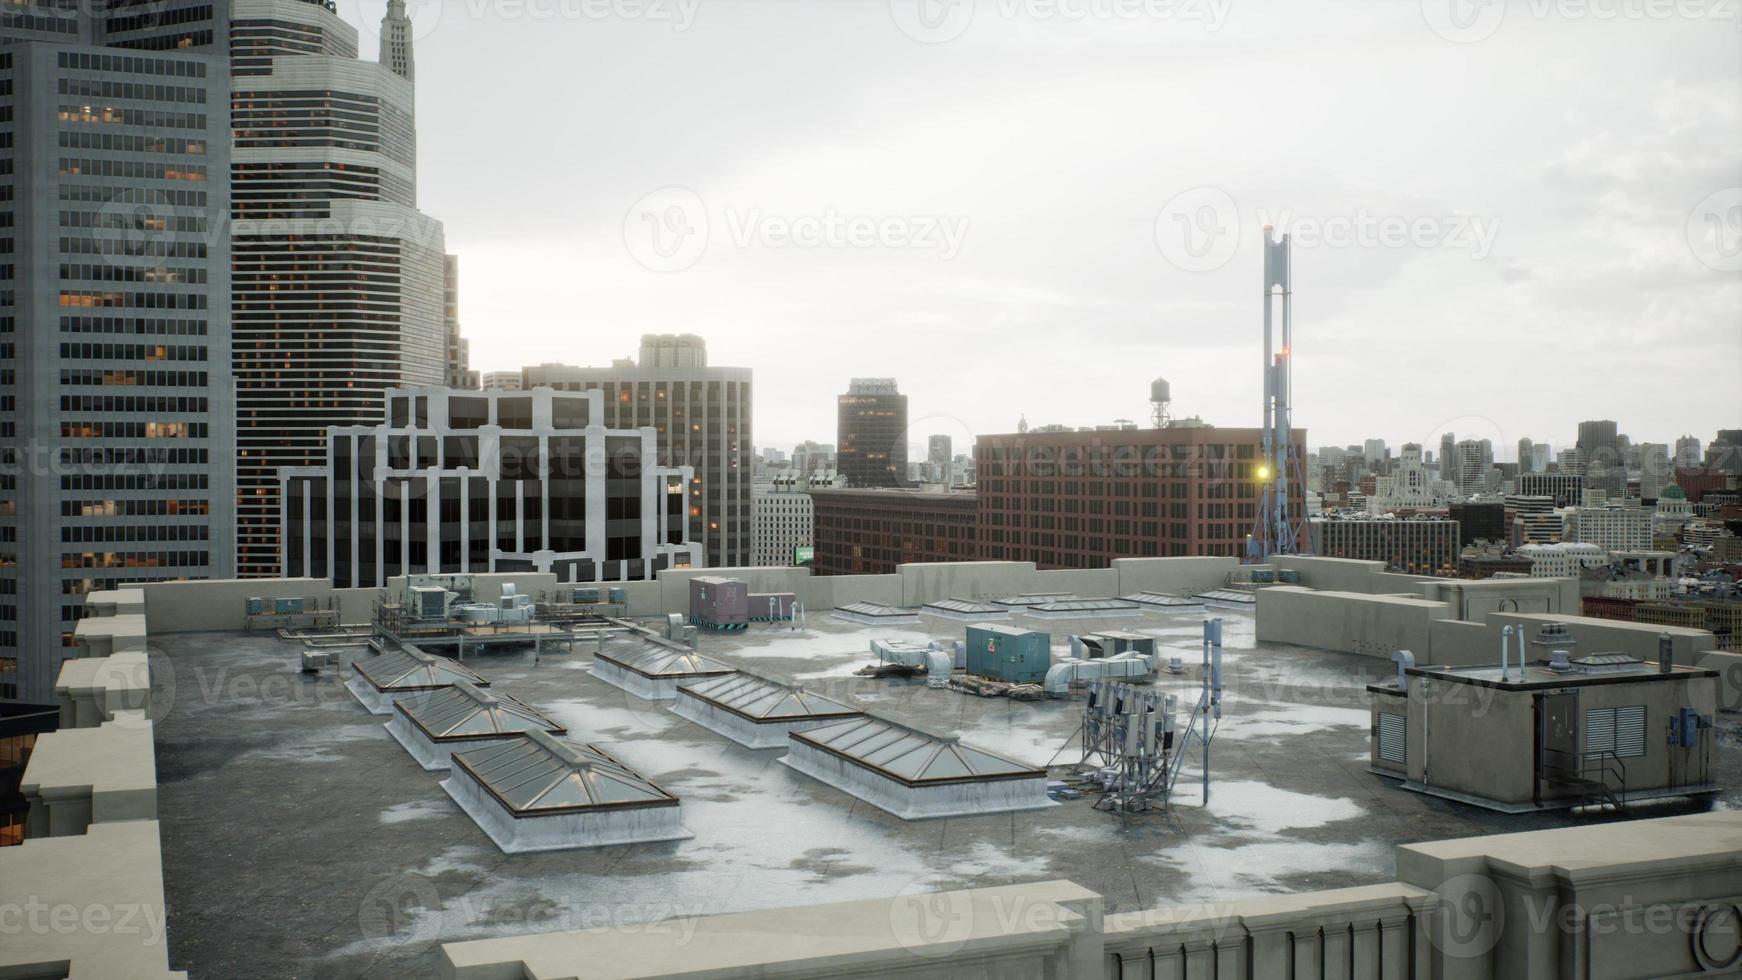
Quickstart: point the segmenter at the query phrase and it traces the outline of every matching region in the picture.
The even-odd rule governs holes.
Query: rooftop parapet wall
[[[138,588],[93,591],[87,595],[86,604],[90,616],[102,617],[123,614],[143,614],[145,610],[144,592]]]
[[[667,569],[660,572],[657,581],[604,582],[598,586],[623,589],[631,617],[688,613],[690,579],[700,576],[740,579],[752,594],[794,594],[808,611],[818,612],[859,601],[909,607],[947,598],[1057,592],[1088,596],[1115,596],[1147,591],[1186,596],[1222,586],[1238,566],[1237,559],[1212,557],[1118,558],[1106,569],[1038,570],[1028,562],[919,563],[899,566],[894,574],[818,576],[805,567]],[[139,588],[154,633],[241,631],[247,626],[243,608],[247,598],[305,598],[322,607],[335,602],[343,623],[369,623],[380,589],[335,589],[327,579],[237,579],[147,584]],[[569,587],[591,587],[593,583],[557,584],[553,575],[529,573],[469,573],[480,601],[496,601],[502,582],[514,582],[522,593],[535,596]],[[403,587],[403,577],[390,580],[388,591]]]
[[[142,711],[119,711],[114,719],[96,727],[63,729],[38,737],[22,779],[21,791],[31,808],[27,816],[27,838],[84,834],[92,824],[134,820],[154,820],[158,812],[153,743],[153,727]]]
[[[93,824],[84,835],[27,840],[20,846],[0,848],[0,903],[11,904],[22,917],[17,929],[8,927],[0,944],[0,976],[56,976],[74,978],[127,978],[131,980],[186,980],[187,974],[169,970],[159,828],[156,820]],[[79,911],[77,923],[91,927],[64,928],[64,909]],[[33,923],[31,915],[51,916]]]
[[[1444,603],[1404,596],[1325,591],[1293,586],[1274,586],[1256,591],[1256,631],[1259,640],[1386,658],[1397,649],[1415,650],[1418,663],[1434,663],[1430,658],[1430,632],[1433,622],[1453,618],[1450,608]]]
[[[580,963],[591,980],[623,980],[636,977],[784,980],[825,976],[833,978],[873,977],[912,980],[942,976],[978,976],[1040,980],[1045,977],[1088,978],[1102,976],[1102,896],[1065,880],[678,919],[645,929],[604,928],[444,944],[439,975],[446,980],[495,980],[573,977]]]
[[[147,653],[133,652],[106,657],[80,658],[63,662],[54,690],[55,699],[60,709],[60,725],[62,729],[95,727],[113,719],[119,711],[134,709],[149,712],[151,700],[151,683]]]
[[[75,628],[74,634],[80,657],[106,657],[121,653],[145,652],[146,646],[146,619],[143,614],[100,615],[81,619]]]
[[[1697,939],[1722,956],[1735,945],[1733,926],[1702,926],[1733,901],[1742,875],[1742,812],[1723,812],[1444,841],[1397,848],[1398,882],[1102,916],[1101,896],[1063,881],[678,919],[636,929],[606,928],[444,944],[440,976],[454,980],[574,976],[575,964],[591,964],[593,977],[737,978],[982,976],[1225,980],[1230,977],[1383,977],[1404,980],[1467,980],[1498,976],[1547,977],[1701,975]]]

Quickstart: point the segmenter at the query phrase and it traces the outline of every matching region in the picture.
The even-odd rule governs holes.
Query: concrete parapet
[[[151,702],[151,682],[147,655],[143,652],[130,652],[107,657],[82,658],[64,661],[54,688],[55,699],[60,708],[60,725],[62,729],[95,727],[113,719],[120,710],[149,711]]]
[[[27,839],[84,834],[90,825],[119,821],[155,819],[157,802],[152,723],[139,711],[121,711],[112,720],[93,728],[66,728],[37,737],[19,788],[30,806],[26,827]]]

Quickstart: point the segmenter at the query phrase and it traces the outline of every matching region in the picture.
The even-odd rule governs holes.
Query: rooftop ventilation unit
[[[864,716],[861,710],[794,686],[744,673],[679,686],[672,712],[752,749],[788,747],[787,734]]]
[[[889,720],[867,717],[789,734],[791,750],[780,762],[903,819],[969,815],[1031,809],[1053,805],[1046,792],[1046,772],[941,735],[928,733]]]
[[[540,730],[560,736],[567,730],[536,709],[510,696],[489,694],[467,682],[461,682],[431,693],[397,702],[387,729],[426,770],[449,769],[452,755],[520,736],[527,731]]]
[[[694,836],[680,824],[680,800],[594,745],[568,745],[542,731],[531,731],[521,737],[454,755],[452,773],[441,785],[503,852],[514,853],[595,847],[680,839]]]
[[[374,714],[391,715],[398,700],[424,694],[463,682],[478,688],[489,687],[489,681],[452,659],[428,654],[414,647],[407,646],[396,651],[354,661],[346,687],[362,705]]]

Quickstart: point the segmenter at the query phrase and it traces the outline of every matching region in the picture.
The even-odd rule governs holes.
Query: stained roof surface
[[[760,721],[780,721],[835,716],[854,716],[862,714],[859,710],[820,695],[747,674],[737,674],[682,687],[681,691]]]

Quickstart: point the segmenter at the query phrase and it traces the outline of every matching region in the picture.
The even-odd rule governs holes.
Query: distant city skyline
[[[1520,436],[1570,445],[1580,418],[1614,417],[1637,439],[1660,441],[1740,422],[1742,353],[1742,272],[1702,237],[1706,206],[1719,234],[1736,236],[1722,195],[1742,186],[1742,45],[1707,21],[1644,18],[1564,24],[1551,17],[1514,17],[1478,44],[1438,36],[1418,5],[1294,5],[1236,4],[1221,23],[1052,21],[980,14],[962,37],[931,45],[906,36],[888,4],[703,3],[690,21],[522,14],[452,3],[411,5],[419,61],[420,207],[442,218],[465,273],[461,314],[480,370],[556,361],[598,365],[631,353],[642,332],[691,332],[707,336],[714,361],[756,371],[758,440],[774,445],[829,437],[835,398],[852,376],[896,376],[912,402],[913,441],[1013,431],[1017,419],[1085,425],[1146,417],[1148,381],[1170,378],[1177,411],[1226,427],[1259,424],[1258,226],[1267,217],[1296,232],[1296,419],[1314,444],[1354,444],[1373,436],[1436,447],[1440,430],[1492,440],[1506,459]],[[773,231],[830,216],[903,218],[924,245],[924,218],[967,218],[957,249],[834,245],[780,245]],[[691,267],[655,272],[625,243],[646,206],[684,201],[661,189],[688,190],[704,204],[711,237]],[[1208,205],[1230,232],[1200,270],[1163,240],[1187,205]],[[608,99],[583,99],[553,128],[547,103],[508,95],[565,88],[578,60],[599,76],[635,79]],[[1418,217],[1441,236],[1385,246],[1386,222]],[[544,163],[492,181],[505,150],[536,154]],[[1286,106],[1363,104],[1361,119],[1287,110]],[[371,38],[383,6],[340,7]],[[1689,375],[1672,398],[1646,397],[1650,381]],[[1387,71],[1408,73],[1412,84],[1375,93],[1372,80]]]

